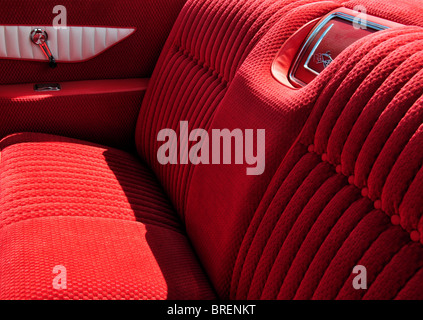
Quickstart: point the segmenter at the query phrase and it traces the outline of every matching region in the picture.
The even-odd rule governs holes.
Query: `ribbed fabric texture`
[[[172,299],[214,299],[214,294],[202,270],[198,265],[186,237],[179,233],[153,224],[146,224],[120,219],[60,216],[25,220],[3,227],[0,236],[1,249],[0,256],[0,299]],[[55,266],[62,266],[66,267],[67,289],[60,290],[53,288],[53,280],[58,275],[52,272]]]
[[[0,184],[0,224],[0,299],[50,299],[54,298],[79,299],[206,299],[214,296],[185,236],[175,213],[151,172],[134,157],[122,151],[67,138],[41,134],[26,133],[9,136],[1,141]],[[66,290],[55,290],[52,285],[54,275],[52,271],[55,265],[65,265],[70,284]]]
[[[247,165],[200,165],[195,168],[189,189],[185,220],[187,232],[214,286],[221,297],[230,298],[230,287],[234,265],[243,238],[250,222],[274,174],[283,158],[299,134],[312,109],[320,91],[330,78],[331,74],[324,75],[315,83],[298,92],[283,86],[274,79],[270,72],[272,62],[283,44],[294,32],[309,21],[319,18],[339,6],[333,2],[298,1],[291,4],[275,12],[278,17],[271,28],[257,44],[238,71],[218,109],[215,114],[209,130],[227,128],[231,130],[237,128],[244,130],[253,128],[266,130],[265,167],[264,174],[257,176],[246,176]]]
[[[241,299],[415,299],[423,297],[422,279],[423,251],[421,240],[422,195],[423,191],[420,175],[422,164],[422,104],[422,29],[415,27],[406,27],[378,33],[356,43],[337,59],[341,65],[331,65],[322,76],[333,73],[333,77],[322,92],[299,138],[283,161],[249,227],[238,255],[231,284],[231,297]],[[367,267],[369,290],[354,290],[352,269],[357,265],[363,265]]]
[[[179,122],[183,120],[189,121],[190,129],[200,128],[208,130],[215,113],[238,69],[254,46],[273,24],[290,10],[310,1],[288,0],[270,0],[266,1],[256,0],[235,1],[220,0],[188,1],[177,21],[166,44],[152,77],[150,87],[145,97],[140,113],[136,134],[137,147],[139,152],[155,172],[181,217],[184,219],[188,191],[194,167],[190,164],[182,165],[161,165],[157,160],[157,151],[160,145],[157,141],[157,135],[160,130],[167,128],[179,131]]]
[[[75,140],[49,135],[25,133],[10,136],[0,142],[1,154],[1,200],[2,213],[1,226],[31,218],[62,215],[71,216],[88,215],[94,217],[103,217],[177,226],[177,220],[171,207],[150,171],[139,163],[136,158],[124,152],[111,148],[101,147]],[[79,207],[81,200],[84,205],[83,209]]]

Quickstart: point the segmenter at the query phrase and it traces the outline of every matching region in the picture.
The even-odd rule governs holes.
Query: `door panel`
[[[3,0],[0,12],[0,25],[52,27],[55,17],[57,22],[64,23],[56,18],[64,13],[53,9],[59,4],[66,9],[66,22],[68,27],[96,27],[123,28],[135,28],[133,34],[128,35],[100,54],[96,55],[89,60],[75,63],[58,62],[58,66],[52,70],[46,61],[31,61],[4,59],[0,58],[0,84],[11,84],[22,83],[106,79],[141,78],[148,78],[151,74],[165,41],[176,18],[186,0],[125,0],[121,1],[103,0],[63,0],[59,3],[52,0]],[[79,51],[78,44],[69,42],[69,50]],[[56,48],[51,48],[54,57]],[[25,40],[25,36],[19,37]]]

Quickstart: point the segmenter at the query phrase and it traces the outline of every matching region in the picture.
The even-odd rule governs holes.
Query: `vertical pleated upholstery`
[[[232,272],[239,247],[249,222],[280,161],[298,135],[323,84],[302,90],[297,96],[291,89],[281,90],[281,85],[271,76],[270,69],[271,63],[283,43],[304,24],[319,18],[338,7],[338,3],[331,1],[302,0],[298,1],[252,0],[233,1],[215,0],[211,1],[189,1],[179,17],[160,58],[141,108],[136,135],[138,151],[155,172],[184,222],[191,241],[219,296],[223,298],[229,297]],[[178,132],[179,121],[188,120],[190,129],[201,128],[210,131],[214,129],[233,129],[266,128],[266,169],[264,174],[256,177],[246,176],[244,165],[203,165],[195,166],[190,164],[162,165],[156,160],[158,147],[157,134],[162,129],[169,128]],[[259,42],[262,50],[260,55],[251,53]],[[252,75],[251,83],[245,81],[245,73]],[[267,37],[268,32],[275,38]]]
[[[248,299],[423,299],[423,249],[422,245],[423,185],[422,181],[423,147],[423,58],[423,30],[418,27],[403,27],[376,33],[352,45],[321,76],[332,74],[331,79],[320,94],[309,118],[298,139],[282,162],[247,230],[237,257],[231,284],[231,298]],[[367,267],[368,290],[354,290],[352,282],[355,276],[352,272],[356,264]]]
[[[157,141],[157,135],[160,130],[167,128],[179,131],[179,121],[188,121],[190,130],[197,128],[208,130],[217,108],[225,95],[239,67],[256,44],[270,27],[290,11],[314,0],[241,0],[237,1],[219,0],[206,0],[204,1],[188,1],[177,20],[156,67],[139,115],[136,137],[138,151],[152,168],[163,185],[180,215],[184,219],[188,190],[194,167],[190,164],[185,164],[171,165],[161,165],[157,160],[157,151],[160,145]]]
[[[156,173],[184,221],[191,241],[219,297],[236,299],[347,298],[411,298],[422,294],[418,286],[422,261],[420,244],[414,241],[420,233],[421,181],[418,177],[421,165],[419,140],[421,80],[418,75],[421,68],[422,30],[418,27],[390,30],[373,35],[353,45],[310,85],[300,90],[285,89],[269,73],[271,63],[282,44],[304,24],[323,15],[339,6],[338,2],[324,1],[257,2],[253,1],[207,2],[203,4],[189,2],[177,23],[159,62],[141,111],[137,133],[138,149]],[[266,172],[258,177],[246,177],[245,166],[227,165],[221,166],[159,165],[156,158],[158,131],[167,127],[177,131],[180,120],[189,120],[190,129],[266,128]],[[352,288],[352,268],[360,263],[368,267],[370,288],[367,292]],[[395,20],[395,12],[386,10],[381,16]],[[312,115],[303,129],[304,124],[312,109]],[[302,129],[301,140],[294,141]],[[392,270],[401,274],[396,279]],[[399,215],[402,226],[396,225]]]
[[[283,158],[299,134],[313,107],[319,94],[332,75],[328,73],[321,76],[319,80],[300,90],[294,90],[278,83],[270,72],[272,63],[280,48],[291,35],[308,22],[321,17],[338,7],[337,3],[329,1],[318,2],[302,1],[300,6],[293,8],[279,19],[257,44],[238,71],[231,84],[214,117],[209,130],[226,128],[230,130],[265,129],[266,136],[265,149],[265,171],[259,176],[246,176],[247,165],[200,165],[195,168],[189,190],[185,216],[185,223],[187,232],[200,259],[218,294],[224,298],[229,298],[234,266],[245,233],[274,174]]]

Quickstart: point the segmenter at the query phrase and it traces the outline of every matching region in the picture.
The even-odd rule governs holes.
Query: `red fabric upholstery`
[[[320,17],[339,6],[334,2],[325,2],[313,4],[314,0],[272,0],[268,1],[254,0],[232,1],[222,0],[201,2],[189,1],[177,21],[155,70],[141,108],[136,135],[138,150],[156,174],[186,225],[188,234],[219,295],[225,298],[229,296],[230,279],[236,254],[249,220],[256,209],[265,189],[284,154],[298,135],[312,107],[312,101],[306,91],[293,106],[293,100],[284,98],[283,88],[270,75],[270,65],[282,43],[299,28],[309,21]],[[179,120],[189,120],[190,129],[201,128],[208,130],[215,128],[266,128],[266,170],[264,175],[254,178],[245,175],[245,167],[224,165],[217,166],[171,165],[162,166],[157,160],[157,150],[160,145],[156,138],[160,129],[169,128],[178,131]],[[271,34],[277,38],[261,42],[267,47],[262,52],[244,62],[254,79],[237,78],[236,73],[249,53],[273,25],[275,32]],[[273,47],[269,48],[266,43],[272,43]]]
[[[190,0],[183,9],[170,35],[154,72],[140,112],[136,135],[138,151],[152,168],[165,188],[183,219],[194,165],[182,165],[162,166],[157,160],[157,150],[161,144],[157,141],[157,134],[161,129],[168,128],[178,131],[179,120],[189,120],[190,129],[198,128],[209,129],[216,111],[232,82],[237,71],[247,56],[265,33],[279,20],[296,8],[316,1],[312,0],[271,0],[267,1],[255,0],[229,1],[225,0],[207,0],[199,2]],[[288,36],[304,23],[329,11],[337,6],[326,3],[320,6],[321,10],[316,9],[314,16],[310,15],[293,22],[285,20],[291,27],[284,36]]]
[[[118,150],[71,139],[48,135],[26,133],[6,137],[0,144],[1,151],[0,178],[1,211],[0,220],[0,299],[40,299],[63,298],[80,299],[84,298],[151,299],[204,299],[213,298],[214,294],[195,257],[172,208],[151,173],[133,156]],[[67,268],[68,286],[67,290],[55,290],[52,285],[54,276],[52,272],[55,265],[63,265]]]
[[[318,3],[314,4],[309,1],[300,1],[302,6],[292,9],[277,22],[260,41],[241,67],[215,115],[210,128],[239,128],[243,129],[254,128],[266,128],[266,169],[262,176],[246,176],[244,166],[236,165],[214,166],[201,165],[195,168],[191,184],[186,213],[187,232],[217,291],[222,297],[229,298],[234,265],[244,235],[265,191],[277,168],[299,133],[307,118],[324,83],[330,78],[329,74],[323,77],[319,81],[303,90],[295,91],[283,86],[274,79],[269,71],[274,58],[282,45],[297,29],[306,23],[335,9],[337,5],[331,2]],[[215,241],[206,241],[211,238]]]
[[[403,241],[409,236],[396,229],[381,238],[386,242],[375,241],[389,220],[386,216],[372,215],[355,230],[354,223],[359,223],[358,216],[349,221],[349,204],[353,205],[352,214],[365,216],[372,204],[360,199],[360,191],[350,187],[345,190],[347,178],[332,173],[336,169],[326,164],[319,165],[315,158],[305,155],[304,163],[294,170],[294,166],[301,158],[291,156],[297,147],[291,147],[316,102],[322,96],[332,97],[335,92],[322,91],[334,76],[346,75],[337,71],[348,61],[350,69],[357,60],[347,60],[357,47],[353,48],[306,88],[296,91],[283,87],[272,78],[269,71],[272,60],[286,39],[307,22],[336,8],[340,3],[305,1],[291,1],[265,2],[269,9],[262,10],[263,2],[250,1],[230,2],[228,6],[223,6],[223,1],[214,1],[212,6],[206,1],[204,6],[188,3],[176,25],[160,59],[141,111],[137,133],[137,145],[140,152],[156,173],[186,224],[188,234],[219,296],[225,298],[295,298],[295,290],[287,285],[287,291],[278,291],[285,280],[299,284],[303,275],[290,268],[290,278],[285,278],[290,262],[295,258],[301,244],[318,215],[342,216],[345,220],[335,232],[340,237],[335,245],[321,248],[323,256],[309,272],[325,272],[332,257],[350,231],[355,231],[343,252],[347,254],[358,239],[365,238],[356,251],[357,259],[369,243],[382,248],[379,253],[366,256],[380,271],[393,251],[385,244],[398,234]],[[259,177],[247,177],[243,166],[201,166],[182,165],[160,166],[155,158],[158,145],[154,139],[161,128],[170,128],[177,130],[179,120],[189,120],[192,128],[266,128],[266,173]],[[367,72],[376,68],[372,76],[361,85],[366,94],[359,93],[354,101],[355,110],[361,110],[372,97],[371,93],[382,86],[383,80],[413,54],[420,50],[419,42],[421,28],[373,36],[375,40],[362,48],[364,53],[381,44],[379,60],[398,48],[383,65],[378,66],[379,59],[370,56],[362,61],[362,71],[353,72],[345,83],[345,91],[340,91],[336,97],[338,104],[348,101]],[[360,293],[351,292],[351,272],[354,265],[341,254],[339,260],[345,264],[336,272],[336,264],[327,271],[337,274],[333,288],[330,281],[325,283],[321,292],[308,283],[320,279],[317,275],[301,284],[308,290],[308,295],[297,294],[301,297],[337,298],[336,290],[345,285],[345,290],[338,296],[359,298]],[[281,189],[285,193],[274,197],[275,208],[271,207],[269,217],[261,223],[266,201],[256,210],[278,165],[290,148],[294,150],[285,159],[281,171],[292,178]],[[399,241],[394,244],[398,250],[409,245],[413,250],[401,258],[408,261],[402,275],[404,280],[419,268],[420,262],[412,252],[419,249],[419,245]],[[394,298],[396,293],[393,287],[387,287],[373,298]],[[316,251],[307,251],[297,257],[305,267]],[[410,62],[409,72],[416,72],[420,67],[417,57]],[[384,17],[395,19],[394,11],[386,8]],[[338,117],[338,113],[328,112],[327,116],[332,122]],[[297,223],[299,229],[289,233],[300,214],[302,218]],[[410,204],[415,208],[416,192],[412,192]],[[210,16],[214,16],[208,28],[202,28]],[[408,104],[404,98],[396,103],[406,108]],[[404,12],[410,9],[399,4],[396,10]],[[330,130],[330,122],[322,122],[321,127]],[[338,126],[348,133],[348,125],[342,123]],[[374,125],[363,117],[366,126],[370,129]],[[262,28],[255,29],[263,19],[267,19]],[[410,177],[404,179],[403,188],[411,182]],[[245,49],[257,46],[249,56]],[[285,179],[275,178],[279,187]],[[410,88],[421,89],[417,81]],[[413,297],[405,292],[401,292],[402,297]],[[331,231],[332,225],[321,226]],[[400,37],[389,41],[393,34]],[[352,140],[356,149],[360,144]],[[412,21],[423,21],[421,16]],[[368,2],[371,9],[377,5]],[[394,97],[387,95],[385,102]],[[324,231],[319,237],[326,239]],[[279,215],[286,210],[282,220]],[[420,122],[415,118],[414,127]],[[415,287],[414,294],[421,294]],[[414,168],[420,168],[417,160]],[[418,95],[418,90],[409,100]],[[381,102],[377,97],[372,102]],[[284,254],[291,258],[284,260]]]
[[[420,138],[422,123],[421,96],[423,92],[421,81],[422,68],[421,41],[423,33],[421,28],[407,27],[381,32],[355,44],[325,71],[322,78],[332,73],[331,79],[319,97],[300,137],[284,159],[254,217],[243,240],[236,262],[231,287],[231,298],[270,299],[413,299],[422,297],[423,288],[417,284],[422,280],[423,248],[415,230],[421,231],[422,204],[421,197],[423,190],[419,176],[422,165],[421,151],[423,146]],[[352,285],[352,270],[357,264],[367,267],[369,290],[355,290]],[[400,217],[400,226],[395,224],[394,214]]]
[[[2,142],[0,177],[2,216],[0,265],[6,276],[0,279],[0,291],[6,297],[34,297],[33,287],[47,297],[213,298],[207,277],[219,298],[244,299],[405,299],[423,298],[422,197],[422,68],[423,31],[421,27],[409,26],[375,33],[352,45],[309,85],[299,91],[283,86],[270,75],[271,63],[284,42],[303,25],[342,5],[341,1],[290,0],[190,0],[182,11],[163,50],[141,108],[135,136],[138,152],[156,176],[134,158],[124,152],[64,138],[31,134],[11,136]],[[180,120],[189,120],[190,129],[266,128],[266,170],[262,176],[247,176],[242,165],[160,165],[157,161],[157,133],[164,128],[177,130]],[[67,264],[74,277],[71,292],[53,292],[48,285],[46,266]],[[353,267],[361,264],[367,267],[369,290],[356,290],[352,287]],[[382,16],[395,20],[395,12],[409,12],[412,1],[397,1],[395,8],[381,5]],[[128,286],[126,270],[133,268],[137,283]],[[365,0],[370,12],[377,12],[375,0]],[[88,277],[97,261],[101,266],[96,277]],[[19,271],[30,269],[30,264],[37,267],[21,280]],[[417,16],[408,21],[423,22],[423,15],[416,10]],[[195,258],[194,251],[198,257],[204,273]],[[354,6],[356,1],[349,1],[346,6]],[[86,261],[79,257],[94,256]]]

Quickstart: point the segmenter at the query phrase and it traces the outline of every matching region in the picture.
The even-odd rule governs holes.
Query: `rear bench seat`
[[[215,296],[196,258],[170,203],[151,171],[136,158],[122,151],[67,138],[43,134],[23,133],[6,137],[1,143],[1,234],[1,258],[0,297],[6,299],[37,299],[41,298],[86,299],[209,299]],[[54,266],[65,266],[67,274],[67,290],[55,290],[52,286],[52,272]]]
[[[383,31],[355,44],[333,62],[314,82],[301,90],[293,90],[279,84],[270,74],[270,66],[280,47],[298,28],[342,5],[352,9],[354,2],[298,0],[204,0],[187,2],[177,21],[158,62],[140,112],[136,134],[138,152],[142,159],[119,150],[69,138],[35,133],[14,134],[1,140],[0,185],[0,299],[199,299],[230,298],[304,299],[423,298],[422,199],[423,185],[422,78],[422,28],[408,27]],[[160,165],[157,160],[157,133],[166,127],[177,131],[180,120],[188,120],[191,128],[266,129],[266,170],[262,176],[246,176],[243,165]],[[366,291],[352,289],[352,269],[359,264],[367,265],[370,287]],[[57,290],[52,287],[52,271],[54,266],[65,266],[67,274],[67,289]],[[393,20],[397,13],[386,11],[378,14]],[[375,1],[366,1],[370,12],[375,6]],[[398,2],[398,10],[408,10]]]

